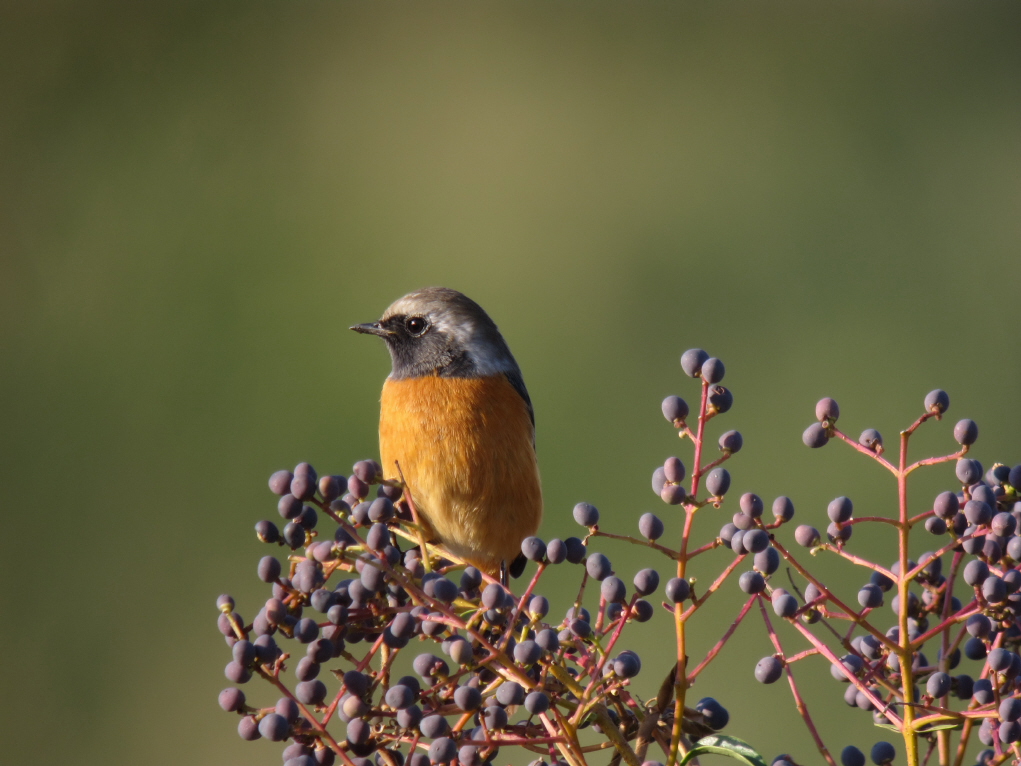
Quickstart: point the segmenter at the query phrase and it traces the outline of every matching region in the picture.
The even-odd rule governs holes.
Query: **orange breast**
[[[533,442],[533,428],[525,402],[503,375],[480,378],[426,377],[386,381],[383,388],[379,431],[381,460],[386,478],[398,479],[398,462],[418,511],[434,535],[458,555],[493,573],[502,561],[510,562],[520,553],[520,540],[536,532],[542,516],[541,488]]]

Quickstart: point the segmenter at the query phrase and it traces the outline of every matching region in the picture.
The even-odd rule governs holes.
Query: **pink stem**
[[[757,595],[752,595],[746,602],[736,618],[718,642],[709,651],[706,656],[690,673],[687,680],[688,685],[692,685],[699,674],[718,654],[729,639],[731,637],[754,603],[760,597]]]
[[[605,537],[648,547],[660,551],[673,560],[676,560],[680,556],[678,552],[650,541],[644,540],[629,536],[612,534],[595,529],[591,536]]]
[[[880,455],[846,436],[846,435],[834,428],[833,435],[842,440],[863,454],[874,459],[890,471],[896,475],[897,469],[888,461]]]
[[[886,709],[886,704],[881,700],[851,672],[847,669],[836,655],[812,633],[795,619],[789,621],[831,664],[839,668],[849,681],[871,701],[875,707],[883,713],[891,723],[899,727],[903,724],[901,720],[891,709]]]
[[[744,559],[747,554],[743,554],[734,559],[731,563],[716,579],[703,595],[692,604],[681,616],[681,622],[685,621],[706,602],[711,595],[722,586],[723,583]]]
[[[828,550],[855,564],[882,574],[892,581],[896,581],[896,576],[889,570],[879,565],[850,553],[843,549],[832,545],[827,544],[819,547],[823,549]]]
[[[500,644],[500,649],[504,650],[508,644],[510,639],[513,634],[517,620],[526,602],[530,597],[539,579],[546,567],[546,563],[539,563],[537,569],[524,593],[519,599]]]
[[[945,456],[920,460],[914,463],[906,469],[908,474],[920,467],[934,465],[959,459],[965,455],[968,451],[970,447],[966,446],[961,450],[954,454]]]
[[[720,547],[723,543],[718,538],[704,545],[687,554],[688,561],[699,555],[710,550]]]
[[[294,701],[315,730],[319,733],[320,738],[327,742],[336,754],[340,756],[347,766],[354,766],[353,761],[347,756],[346,752],[327,731],[324,724],[320,723],[304,704],[298,701],[287,687],[277,677],[275,673],[269,673],[261,667],[257,667],[258,672],[279,690],[283,695]]]
[[[813,575],[801,565],[797,561],[782,545],[779,541],[775,540],[771,543],[791,565],[804,577],[815,585],[826,598],[830,600],[847,614],[857,614],[855,610],[851,609],[835,596]],[[896,644],[866,621],[862,620],[859,624],[891,651],[899,648]]]
[[[819,653],[817,649],[814,648],[808,649],[786,658],[785,660],[787,664],[793,663],[805,658],[818,655]]]
[[[864,517],[856,517],[844,523],[845,526],[866,522],[873,522],[884,523],[896,526],[898,523],[897,521],[886,517],[870,516]]]
[[[835,762],[825,745],[811,717],[806,704],[801,696],[796,684],[791,666],[792,661],[818,652],[814,650],[809,650],[789,659],[785,657],[782,645],[773,627],[763,600],[759,599],[760,610],[768,633],[776,651],[784,661],[786,674],[795,700],[796,706],[820,753],[831,766],[836,766]]]

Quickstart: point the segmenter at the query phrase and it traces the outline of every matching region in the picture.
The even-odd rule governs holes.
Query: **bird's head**
[[[376,322],[354,325],[352,331],[380,336],[386,343],[392,359],[392,378],[396,379],[436,375],[451,377],[478,377],[519,372],[517,364],[494,322],[479,305],[458,291],[441,287],[431,287],[415,291],[395,301]]]

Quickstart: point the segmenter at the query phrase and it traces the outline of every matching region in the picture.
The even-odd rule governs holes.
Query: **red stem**
[[[895,581],[897,577],[891,571],[879,565],[850,553],[843,549],[830,544],[819,546],[822,549],[828,550],[855,564],[879,573],[885,576],[889,579]]]
[[[815,585],[825,597],[849,615],[857,615],[856,611],[851,609],[829,591],[824,585],[799,563],[782,545],[779,541],[775,540],[771,543],[791,565],[804,577]],[[860,625],[890,650],[895,650],[899,647],[884,634],[879,631],[866,621],[856,617]]]
[[[846,668],[837,656],[810,631],[795,619],[789,621],[831,664],[839,668],[851,683],[855,685],[890,722],[899,727],[903,724],[900,718],[892,709],[888,709],[885,703],[877,697],[865,684]]]
[[[743,554],[734,559],[731,563],[717,578],[702,596],[695,601],[681,616],[681,621],[684,622],[708,600],[708,599],[723,583],[744,559],[747,554]]]
[[[961,450],[953,454],[934,458],[930,458],[917,461],[907,468],[907,473],[910,473],[920,467],[939,464],[959,459],[965,455],[969,450],[969,446],[964,446]]]
[[[519,599],[504,635],[501,639],[499,647],[502,651],[506,648],[512,635],[519,616],[526,602],[530,597],[539,579],[546,567],[546,564],[540,562],[537,567],[536,571],[524,593]]]
[[[888,461],[880,455],[848,437],[836,428],[833,428],[833,435],[842,440],[858,451],[867,456],[872,458],[888,469],[893,474],[897,475],[897,469]]]
[[[767,631],[776,650],[785,663],[785,669],[798,711],[806,725],[820,753],[831,766],[836,766],[835,762],[825,745],[811,717],[806,704],[801,696],[796,684],[791,667],[791,663],[805,656],[817,653],[817,650],[809,650],[789,659],[785,657],[782,645],[773,627],[763,600],[759,598],[760,609]]]
[[[693,684],[698,675],[718,654],[722,649],[725,644],[733,634],[754,603],[760,597],[757,595],[752,595],[744,605],[738,615],[718,642],[709,651],[706,656],[692,671],[687,678],[687,682],[689,686]]]
[[[327,731],[324,724],[320,723],[304,704],[297,700],[288,688],[272,673],[268,672],[261,667],[257,667],[258,672],[279,690],[285,696],[294,701],[315,730],[319,733],[320,738],[326,741],[330,746],[343,760],[347,766],[354,766],[353,762],[348,756],[346,752]]]

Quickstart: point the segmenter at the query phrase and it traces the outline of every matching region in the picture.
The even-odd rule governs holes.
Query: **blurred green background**
[[[1,751],[10,763],[277,764],[278,745],[242,743],[216,701],[228,656],[215,625],[215,596],[229,590],[250,618],[266,595],[255,577],[254,521],[276,515],[265,477],[307,458],[322,472],[348,472],[354,459],[376,455],[377,392],[390,365],[382,346],[345,328],[377,317],[392,300],[417,286],[447,284],[476,298],[498,322],[522,366],[535,406],[547,509],[543,537],[574,534],[569,509],[582,498],[602,508],[605,527],[631,532],[640,513],[656,509],[676,537],[677,519],[649,491],[650,472],[670,453],[691,461],[658,412],[664,394],[696,395],[676,363],[682,350],[697,345],[724,359],[737,404],[712,428],[742,430],[746,449],[731,462],[733,493],[790,494],[802,520],[822,524],[827,500],[847,493],[861,513],[892,513],[893,483],[878,468],[840,444],[809,452],[799,438],[822,394],[837,398],[849,433],[876,426],[892,441],[936,385],[952,394],[950,421],[925,428],[916,454],[952,451],[951,423],[968,415],[983,427],[974,455],[985,463],[1021,461],[1017,290],[1021,273],[1021,12],[1013,3],[784,4],[781,8],[739,3],[5,3],[0,21],[0,474],[4,488]],[[772,652],[760,621],[751,620],[691,694],[717,696],[733,713],[730,731],[772,755],[790,750],[801,763],[820,763],[783,684],[763,688],[751,678],[756,659]],[[862,713],[851,714],[821,660],[796,667],[825,739],[832,749],[889,738]],[[627,639],[646,661],[637,691],[650,695],[671,663],[672,629],[658,617]],[[715,643],[740,601],[735,583],[694,624],[693,656]],[[650,559],[637,548],[602,545],[626,580]],[[946,465],[918,481],[914,511],[953,479]],[[892,561],[893,542],[857,529],[855,549]],[[851,595],[865,575],[813,560]],[[700,516],[695,538],[709,540],[733,508]],[[708,579],[731,555],[716,551],[694,566]],[[249,698],[268,704],[275,696],[254,686]]]

